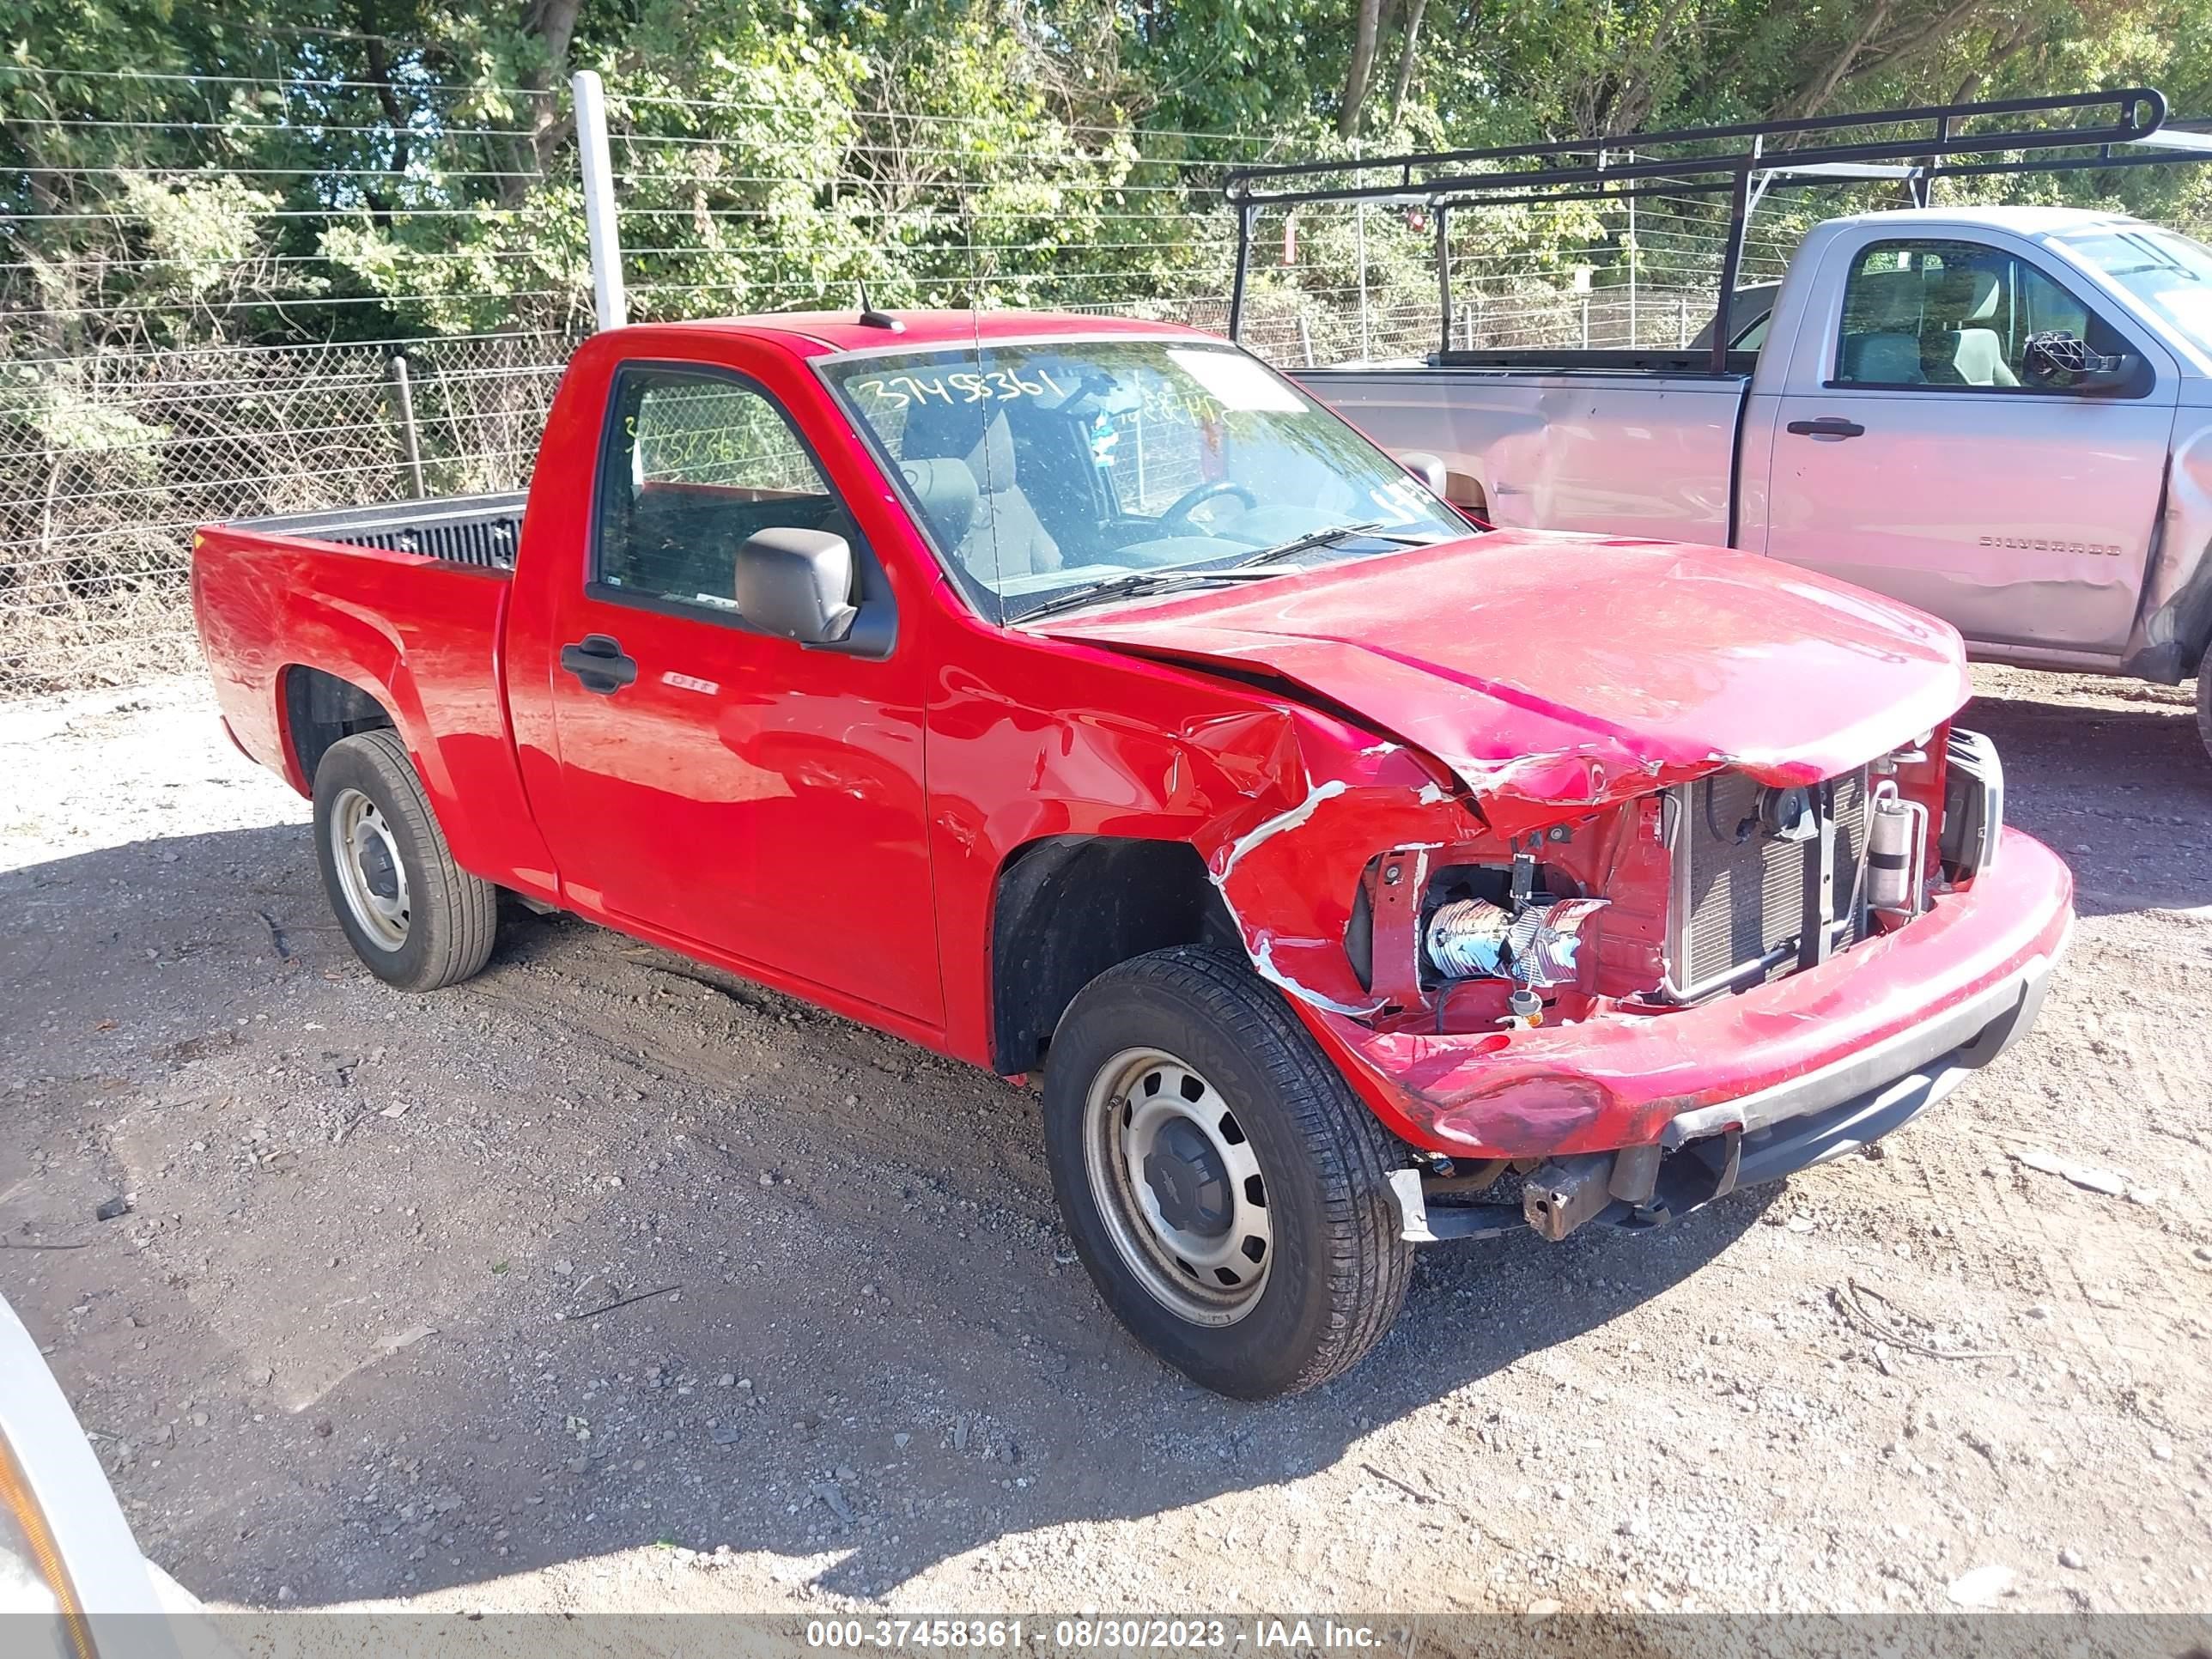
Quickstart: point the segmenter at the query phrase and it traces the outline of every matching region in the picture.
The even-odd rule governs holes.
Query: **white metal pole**
[[[601,76],[595,71],[583,70],[574,74],[572,84],[598,325],[601,331],[623,326],[627,321],[626,296],[623,280],[620,243]]]
[[[1363,199],[1355,204],[1359,316],[1360,361],[1365,362],[1373,360],[1369,315],[1368,258],[1366,231],[1366,203]],[[1355,161],[1360,158],[1361,151],[1359,139],[1354,137],[1353,154]]]
[[[1629,301],[1629,345],[1632,349],[1638,345],[1638,319],[1639,250],[1637,236],[1637,198],[1632,193],[1627,201],[1627,226],[1630,247],[1628,280]],[[1632,149],[1627,154],[1631,166],[1635,162],[1635,153]]]

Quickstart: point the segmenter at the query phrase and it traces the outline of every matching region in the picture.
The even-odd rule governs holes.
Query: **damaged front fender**
[[[1363,775],[1307,781],[1301,798],[1242,829],[1243,811],[1208,829],[1198,848],[1260,973],[1298,1000],[1344,1018],[1364,1020],[1385,1011],[1390,1000],[1356,974],[1346,937],[1364,869],[1380,848],[1432,849],[1487,834],[1462,802],[1425,775],[1402,748],[1385,745],[1361,756]],[[1419,876],[1404,883],[1417,897]]]
[[[1960,638],[1943,623],[1847,586],[1730,551],[1505,532],[1112,611],[1050,618],[1039,631],[1131,659],[1272,692],[1289,719],[1273,729],[1224,727],[1206,764],[1229,783],[1191,838],[1257,970],[1278,986],[1380,1117],[1409,1143],[1451,1154],[1522,1158],[1653,1143],[1674,1114],[1725,1100],[1900,1021],[1994,963],[1980,882],[1913,922],[1911,950],[1882,938],[1826,963],[1702,1007],[1674,1008],[1663,999],[1670,885],[1659,792],[1725,768],[1785,789],[1829,779],[1940,730],[1971,691]],[[1604,899],[1582,930],[1575,983],[1516,1012],[1501,977],[1443,979],[1425,968],[1419,931],[1431,899],[1514,866],[1512,891],[1561,899]],[[1962,913],[1983,918],[1973,948],[1946,958]],[[2044,929],[2066,905],[2044,893],[2021,925]],[[1348,730],[1373,732],[1362,747],[1343,745]]]

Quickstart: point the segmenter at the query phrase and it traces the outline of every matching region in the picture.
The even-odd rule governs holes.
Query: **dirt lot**
[[[2008,757],[2012,816],[2067,855],[2081,883],[2078,940],[2031,1039],[1885,1150],[1728,1201],[1662,1235],[1432,1248],[1397,1331],[1357,1372],[1319,1393],[1264,1408],[1227,1405],[1170,1376],[1118,1333],[1055,1227],[1030,1094],[581,923],[519,917],[481,980],[422,1000],[386,992],[355,964],[324,908],[295,798],[228,749],[195,684],[0,708],[0,1287],[47,1347],[150,1556],[213,1603],[510,1608],[1019,1609],[1692,1607],[1707,1609],[2206,1608],[2212,1592],[2212,772],[2179,693],[1986,672],[1974,714]],[[2118,1196],[2022,1164],[2035,1148],[2119,1175]],[[825,893],[823,923],[866,937],[866,918]]]

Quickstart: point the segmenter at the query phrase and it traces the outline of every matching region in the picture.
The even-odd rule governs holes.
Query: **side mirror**
[[[2128,353],[2100,354],[2069,331],[2053,331],[2030,335],[2024,346],[2022,369],[2028,384],[2046,389],[2087,392],[2118,390],[2129,385],[2136,376],[2140,360]]]
[[[763,631],[805,644],[834,643],[847,638],[858,611],[851,601],[854,581],[854,556],[848,541],[832,533],[795,528],[772,528],[757,533],[740,544],[735,558],[734,597],[739,616]]]
[[[1431,452],[1407,452],[1399,457],[1402,465],[1425,484],[1431,493],[1441,498],[1446,495],[1447,469],[1442,459]]]

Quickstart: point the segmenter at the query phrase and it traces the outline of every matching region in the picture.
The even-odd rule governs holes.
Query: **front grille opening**
[[[1825,932],[1826,951],[1844,948],[1865,936],[1869,923],[1862,894],[1853,896],[1860,852],[1866,830],[1867,775],[1863,769],[1811,787],[1793,799],[1741,772],[1721,772],[1668,792],[1668,829],[1672,865],[1668,990],[1676,1000],[1692,1000],[1765,982],[1796,969],[1807,958],[1808,895],[1814,927]]]

